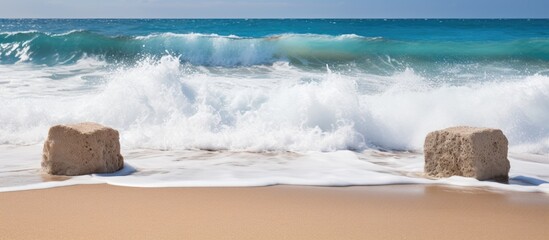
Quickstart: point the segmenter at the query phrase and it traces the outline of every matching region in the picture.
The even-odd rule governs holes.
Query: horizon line
[[[352,17],[333,17],[335,18],[327,17],[283,17],[279,18],[275,17],[256,18],[238,17],[220,17],[222,18],[214,17],[210,18],[204,17],[183,18],[161,17],[141,17],[143,18],[135,17],[0,17],[0,19],[6,19],[10,20],[15,19],[24,19],[47,20],[92,20],[96,19],[127,20],[137,20],[141,19],[158,20],[233,20],[237,19],[242,20],[549,20],[549,17],[462,17],[464,18],[456,17],[412,17],[408,18],[390,17],[386,18],[382,17],[358,18]]]

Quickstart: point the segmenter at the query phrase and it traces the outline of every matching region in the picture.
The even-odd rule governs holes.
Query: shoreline
[[[423,156],[419,154],[396,152],[382,152],[371,149],[361,152],[342,151],[328,152],[292,152],[271,154],[247,152],[178,150],[166,151],[138,149],[124,151],[126,166],[120,171],[110,174],[93,174],[73,177],[45,175],[40,169],[40,157],[37,153],[42,152],[42,143],[28,146],[12,146],[0,145],[0,165],[8,167],[0,171],[0,192],[9,191],[16,191],[82,184],[98,184],[105,183],[117,186],[140,187],[241,187],[270,186],[277,184],[316,186],[368,186],[394,184],[440,184],[458,186],[483,187],[490,188],[496,191],[537,192],[549,193],[548,182],[549,164],[545,164],[548,155],[538,155],[512,153],[509,157],[512,167],[509,173],[511,184],[502,184],[491,181],[478,181],[472,178],[456,177],[433,179],[424,176]]]
[[[525,237],[529,239],[545,239],[549,234],[546,223],[549,218],[549,195],[538,193],[497,192],[473,188],[450,187],[446,186],[404,185],[338,187],[317,187],[278,185],[269,187],[221,188],[202,187],[196,188],[142,188],[120,187],[103,184],[94,184],[0,193],[0,239],[182,239],[380,239],[519,239]]]

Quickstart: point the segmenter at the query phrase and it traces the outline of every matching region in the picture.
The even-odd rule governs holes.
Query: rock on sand
[[[120,153],[119,132],[113,129],[96,123],[80,123],[68,125],[57,125],[50,128],[48,135],[43,147],[42,168],[44,172],[55,175],[82,175],[94,173],[108,173],[120,170],[123,166],[123,158]]]
[[[493,179],[499,181],[507,181],[510,164],[507,158],[508,145],[508,141],[502,131],[498,129],[467,127],[454,127],[432,132],[427,135],[424,145],[425,165],[424,170],[427,175],[435,177],[448,177],[456,175],[458,176],[471,177],[481,180]]]

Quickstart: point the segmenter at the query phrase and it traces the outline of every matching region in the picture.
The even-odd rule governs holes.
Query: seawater
[[[92,19],[69,20],[63,19],[0,19],[0,191],[4,191],[86,183],[105,183],[127,186],[258,186],[281,184],[325,185],[329,186],[394,184],[399,183],[474,185],[525,191],[548,191],[549,169],[549,20],[340,20],[336,19],[298,20],[234,20]],[[424,137],[430,131],[457,125],[501,128],[509,139],[511,156],[511,185],[456,178],[431,180],[422,176],[423,158],[421,154]],[[120,173],[59,179],[41,178],[40,171],[41,145],[51,125],[92,120],[119,129],[127,166]]]

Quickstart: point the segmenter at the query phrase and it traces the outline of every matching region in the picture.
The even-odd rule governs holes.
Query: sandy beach
[[[408,185],[353,187],[321,187],[281,186],[238,188],[134,188],[105,185],[81,185],[75,186],[26,191],[0,193],[0,239],[547,239],[549,232],[546,224],[549,219],[549,195],[538,193],[493,192],[480,189],[434,186]]]

